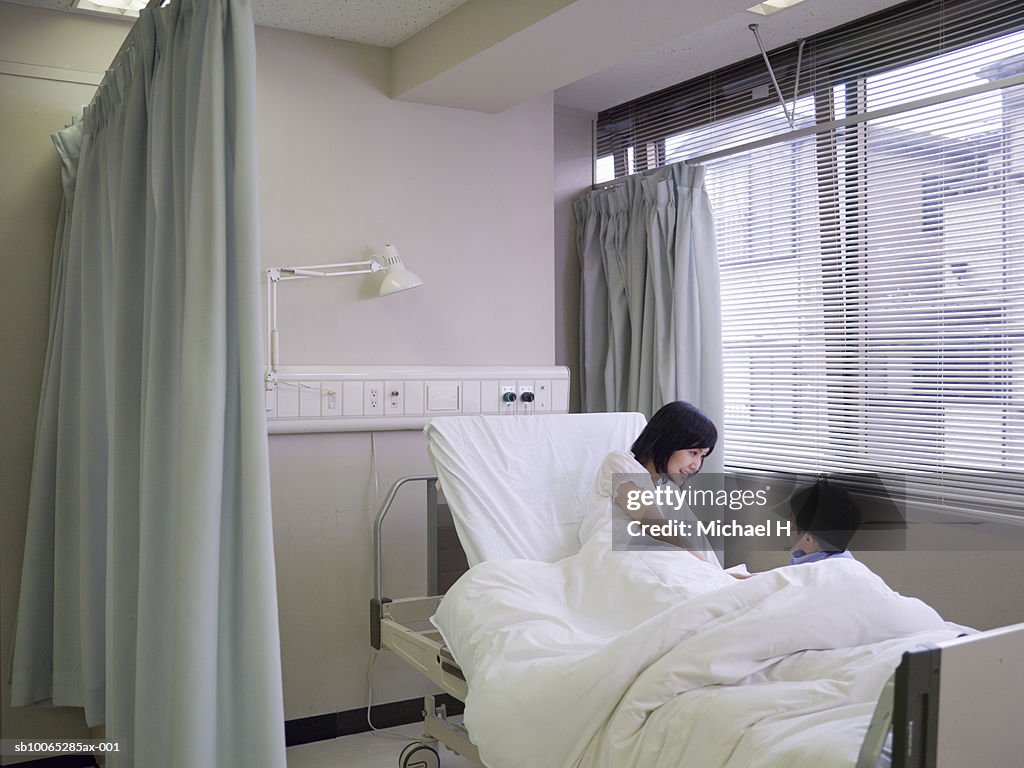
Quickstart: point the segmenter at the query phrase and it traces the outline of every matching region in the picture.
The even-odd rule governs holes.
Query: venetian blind
[[[759,57],[601,114],[598,127],[598,168],[623,172],[705,155],[721,262],[726,403],[725,458],[728,467],[803,471],[900,471],[942,486],[941,506],[1015,514],[1024,466],[1024,4],[994,0],[912,2],[806,41],[796,78],[796,46],[770,55],[794,121],[791,127],[774,93],[765,93],[768,73]]]

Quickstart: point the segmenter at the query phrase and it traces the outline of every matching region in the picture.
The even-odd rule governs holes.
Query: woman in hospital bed
[[[469,681],[464,721],[489,768],[600,768],[692,765],[704,768],[778,767],[795,768],[853,768],[879,691],[906,648],[957,636],[929,606],[891,591],[877,576],[852,559],[837,558],[811,567],[782,567],[738,582],[725,572],[706,543],[666,538],[685,549],[617,546],[613,533],[636,522],[660,522],[666,517],[656,506],[630,510],[623,494],[686,482],[716,445],[717,429],[699,410],[685,403],[671,403],[654,415],[628,452],[615,450],[602,461],[580,529],[581,550],[554,563],[526,560],[485,561],[471,568],[446,595],[433,619]]]
[[[580,542],[586,542],[602,524],[611,523],[616,548],[630,548],[630,544],[651,548],[653,539],[679,548],[706,562],[719,565],[716,554],[703,534],[680,535],[680,525],[670,526],[671,522],[685,522],[695,532],[697,519],[687,506],[674,515],[655,504],[637,503],[646,491],[650,499],[657,488],[670,485],[680,488],[701,469],[704,460],[714,449],[719,437],[714,423],[696,407],[684,401],[667,403],[655,413],[628,451],[616,450],[607,454],[598,470],[593,493],[608,500],[606,504],[591,502],[589,515],[580,523]]]
[[[621,524],[634,520],[645,525],[652,538],[680,547],[703,559],[708,559],[709,548],[700,546],[697,540],[661,532],[667,520],[657,505],[639,505],[634,502],[641,493],[671,483],[678,487],[700,470],[704,458],[713,450],[717,440],[717,431],[711,420],[689,403],[680,401],[667,404],[657,411],[628,451],[612,451],[604,459],[598,471],[595,486],[596,493],[608,497],[610,514]],[[581,540],[585,540],[592,532],[586,522],[581,527]]]

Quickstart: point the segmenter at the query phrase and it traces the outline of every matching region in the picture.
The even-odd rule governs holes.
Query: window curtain
[[[683,399],[699,407],[720,427],[723,415],[720,289],[712,210],[705,187],[703,167],[674,164],[647,175],[628,176],[621,185],[591,192],[574,202],[577,248],[581,272],[581,393],[584,412],[639,411],[648,416],[666,403]],[[715,450],[705,468],[714,470],[723,452]]]
[[[23,573],[12,664],[12,703],[83,706],[89,725],[105,723],[107,739],[121,746],[107,757],[107,766],[285,766],[282,693],[260,338],[260,272],[255,140],[255,47],[251,10],[247,0],[178,0],[164,8],[143,13],[80,123],[54,136],[62,163],[65,195],[55,245],[49,338],[38,422]]]

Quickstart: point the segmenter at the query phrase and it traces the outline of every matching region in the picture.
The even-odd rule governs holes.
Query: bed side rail
[[[423,474],[421,475],[411,475],[400,478],[393,483],[384,501],[379,509],[375,520],[373,534],[374,568],[374,591],[373,598],[378,604],[384,601],[382,578],[382,528],[384,520],[401,487],[410,482],[423,481],[432,482],[437,480],[437,476],[432,474]]]
[[[893,673],[884,685],[878,700],[871,720],[857,759],[856,768],[877,768],[891,730],[894,704],[895,672]]]

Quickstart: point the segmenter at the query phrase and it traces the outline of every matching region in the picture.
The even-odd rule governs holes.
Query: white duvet
[[[896,594],[859,562],[841,558],[774,570],[740,581],[684,552],[612,552],[606,530],[586,542],[580,552],[555,563],[513,560],[480,563],[464,575],[443,599],[433,620],[466,674],[469,686],[464,720],[486,766],[543,768],[657,766],[820,768],[854,765],[878,694],[906,648],[953,638],[960,633],[922,602]]]

